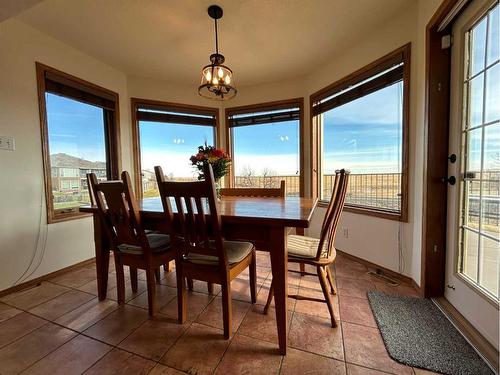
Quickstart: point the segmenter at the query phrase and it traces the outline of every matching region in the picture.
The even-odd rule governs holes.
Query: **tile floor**
[[[148,319],[144,275],[140,273],[139,292],[133,295],[127,278],[126,304],[120,308],[116,302],[115,276],[111,265],[108,299],[99,303],[96,297],[95,269],[93,265],[86,266],[45,282],[38,286],[0,298],[0,374],[123,374],[265,374],[406,374],[421,375],[430,373],[401,365],[390,359],[385,349],[366,297],[366,291],[373,289],[405,295],[416,295],[416,291],[409,286],[392,287],[369,276],[364,265],[339,256],[335,266],[338,295],[334,297],[337,317],[341,324],[335,329],[330,327],[327,306],[316,302],[289,300],[289,353],[284,357],[278,354],[274,309],[267,315],[262,314],[271,279],[269,257],[262,252],[258,256],[258,304],[251,305],[247,273],[232,282],[234,335],[230,340],[223,340],[220,288],[212,295],[208,295],[205,283],[196,282],[188,298],[188,322],[180,326],[176,321],[175,272],[162,275],[161,285],[157,285],[157,296],[160,307],[158,317]],[[316,278],[289,273],[289,292],[322,297],[320,286]]]

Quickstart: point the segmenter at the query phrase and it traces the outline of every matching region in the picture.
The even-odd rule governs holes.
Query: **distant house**
[[[99,180],[103,180],[107,178],[106,163],[98,161],[94,162],[80,158],[75,157],[64,153],[59,153],[50,155],[51,169],[52,190],[62,192],[79,192],[87,189],[86,173],[95,173]]]

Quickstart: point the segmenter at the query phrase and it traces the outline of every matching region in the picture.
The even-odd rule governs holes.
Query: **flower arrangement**
[[[218,181],[229,172],[231,160],[230,156],[222,149],[218,149],[213,146],[209,146],[206,144],[198,147],[198,152],[196,155],[192,155],[190,158],[192,165],[196,167],[198,171],[198,180],[204,180],[203,166],[207,163],[211,164],[215,180]]]

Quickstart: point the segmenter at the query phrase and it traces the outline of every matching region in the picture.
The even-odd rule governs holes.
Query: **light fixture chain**
[[[215,19],[215,38],[216,50],[216,54],[219,54],[218,45],[218,34],[217,19]]]

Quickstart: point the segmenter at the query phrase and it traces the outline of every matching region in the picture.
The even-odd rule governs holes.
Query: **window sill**
[[[51,224],[63,222],[67,221],[80,219],[93,216],[91,215],[93,214],[76,211],[77,212],[63,213],[58,213],[60,214],[52,213],[53,214],[48,216],[48,224]]]
[[[357,214],[371,216],[385,219],[390,220],[403,222],[407,222],[407,220],[401,212],[394,212],[377,209],[345,204],[344,208],[344,212],[349,212]],[[330,202],[323,200],[318,200],[318,207],[327,207]]]

